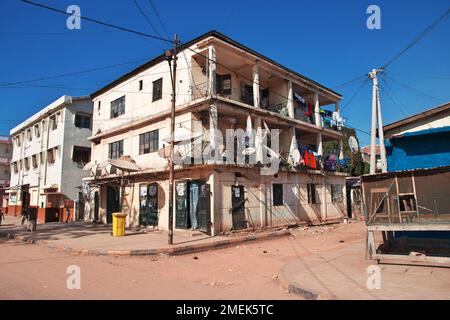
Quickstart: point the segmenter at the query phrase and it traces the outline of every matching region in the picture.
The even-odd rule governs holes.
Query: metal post
[[[172,103],[171,107],[170,130],[170,152],[169,175],[169,202],[168,237],[168,244],[173,245],[173,222],[174,182],[174,164],[173,160],[174,154],[174,141],[175,119],[176,90],[176,82],[177,54],[177,36],[175,33],[174,40],[174,48],[169,58],[166,53],[166,57],[168,60],[170,68],[174,68],[171,70],[172,92]]]

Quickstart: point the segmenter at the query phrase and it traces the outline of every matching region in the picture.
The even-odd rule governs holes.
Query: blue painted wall
[[[430,168],[450,165],[450,127],[443,127],[445,128],[431,129],[404,134],[401,136],[385,140],[388,168],[389,172],[422,168]]]

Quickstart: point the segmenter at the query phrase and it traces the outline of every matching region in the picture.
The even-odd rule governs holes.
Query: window
[[[222,75],[218,75],[217,73],[216,78],[216,93],[222,95],[231,95],[232,93],[232,87],[231,76],[230,74]]]
[[[143,89],[143,80],[140,80],[139,83],[139,91],[142,91]]]
[[[53,164],[55,161],[55,149],[52,148],[52,149],[47,150],[47,160],[49,164]]]
[[[97,106],[98,112],[100,112],[101,108],[101,101],[98,101],[98,108]]]
[[[111,118],[115,118],[125,113],[125,96],[123,96],[111,102]]]
[[[16,143],[16,144],[19,148],[21,145],[21,140],[20,135],[19,135],[15,137]]]
[[[27,129],[27,137],[28,141],[32,141],[32,133],[31,129]]]
[[[32,162],[33,168],[37,168],[38,167],[37,156],[38,155],[33,155],[32,158]]]
[[[73,154],[72,158],[74,162],[79,163],[87,163],[90,161],[91,153],[91,149],[88,147],[73,146]]]
[[[29,171],[28,170],[30,169],[29,162],[29,158],[27,157],[25,158],[24,159],[24,164],[25,170]]]
[[[91,117],[87,115],[77,114],[75,116],[75,126],[79,128],[85,128],[90,129],[91,127]]]
[[[283,185],[281,184],[273,184],[273,206],[281,206],[284,204],[283,201]]]
[[[38,139],[40,136],[40,129],[38,124],[37,123],[34,127],[35,135]]]
[[[253,87],[250,85],[248,85],[243,82],[241,82],[241,101],[245,103],[250,105],[254,105],[253,91]]]
[[[43,164],[44,162],[44,152],[41,152],[40,155],[40,163]]]
[[[162,97],[162,91],[163,79],[161,78],[153,82],[153,86],[152,99],[153,97],[152,101],[156,101],[161,99]]]
[[[56,130],[57,128],[57,120],[56,116],[51,116],[50,119],[50,126],[51,130]]]
[[[15,173],[18,173],[18,164],[19,163],[15,162],[13,164],[13,169]]]
[[[307,184],[308,202],[308,204],[317,204],[316,192],[316,185],[314,184]]]
[[[109,159],[115,159],[119,158],[123,156],[123,140],[120,140],[109,144]]]
[[[139,154],[144,154],[158,151],[159,147],[159,130],[155,130],[140,135],[139,138]]]
[[[343,201],[343,186],[341,185],[331,185],[331,191],[332,203],[342,203]]]

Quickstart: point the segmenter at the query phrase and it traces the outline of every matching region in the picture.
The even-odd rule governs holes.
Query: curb
[[[174,247],[155,249],[127,250],[107,250],[101,249],[95,250],[84,248],[74,248],[66,246],[59,246],[44,240],[40,240],[30,239],[25,236],[18,235],[14,233],[8,233],[5,237],[9,239],[15,239],[30,244],[34,244],[48,247],[48,248],[66,252],[71,254],[83,256],[89,255],[100,256],[152,256],[164,254],[171,256],[182,255],[205,251],[220,249],[251,241],[266,240],[291,235],[290,230],[280,230],[258,235],[250,235],[222,240],[218,240],[213,242]]]
[[[282,288],[288,290],[288,292],[299,296],[307,300],[333,300],[333,297],[315,291],[304,287],[296,281],[291,281],[286,275],[286,270],[288,263],[279,271],[277,279]]]

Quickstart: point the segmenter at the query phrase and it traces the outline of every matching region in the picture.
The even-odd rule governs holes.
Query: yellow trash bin
[[[125,226],[126,218],[127,214],[119,212],[117,212],[112,214],[113,218],[113,236],[116,237],[121,237],[125,236]]]

